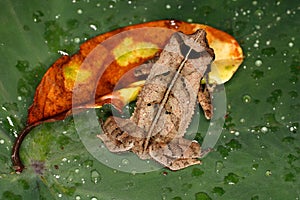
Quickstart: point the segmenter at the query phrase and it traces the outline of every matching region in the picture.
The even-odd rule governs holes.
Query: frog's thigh
[[[133,146],[134,145],[133,142],[131,143],[126,144],[126,145],[115,140],[114,141],[110,139],[107,135],[103,134],[100,134],[96,136],[101,139],[109,151],[114,152],[124,152],[130,150]]]
[[[163,148],[152,149],[151,148],[149,153],[151,157],[160,163],[164,165],[172,170],[177,170],[193,165],[202,163],[198,159],[201,155],[200,146],[196,141],[192,141],[182,138],[176,138],[171,142],[163,147]]]

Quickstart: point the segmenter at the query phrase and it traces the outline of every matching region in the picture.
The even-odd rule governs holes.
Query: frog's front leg
[[[213,114],[212,96],[212,93],[214,89],[215,85],[201,84],[200,85],[200,86],[198,94],[198,101],[204,112],[206,119],[211,119]]]
[[[152,146],[149,151],[150,156],[157,161],[172,170],[179,170],[187,167],[192,165],[201,164],[200,160],[197,159],[201,157],[201,150],[200,146],[196,141],[192,141],[182,138],[175,138],[175,139],[170,142],[171,143],[166,144],[162,147],[155,145]]]

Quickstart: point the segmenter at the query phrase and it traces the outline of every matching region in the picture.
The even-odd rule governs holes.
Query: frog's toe
[[[182,159],[177,159],[171,162],[170,165],[166,166],[167,167],[172,170],[174,171],[178,170],[194,165],[201,164],[201,161],[197,159],[193,158],[180,158]]]

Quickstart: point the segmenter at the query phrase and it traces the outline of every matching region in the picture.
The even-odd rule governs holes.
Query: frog
[[[201,150],[200,144],[195,140],[191,140],[184,138],[185,134],[194,114],[196,105],[198,101],[204,112],[205,118],[210,119],[213,114],[213,109],[211,97],[212,87],[206,87],[202,84],[203,80],[207,79],[207,75],[210,71],[210,66],[215,57],[213,49],[209,47],[206,37],[206,33],[204,29],[199,29],[195,32],[188,35],[181,32],[174,32],[157,59],[151,65],[151,69],[143,87],[138,96],[133,114],[129,119],[113,116],[108,117],[101,125],[103,133],[96,135],[105,145],[109,151],[117,153],[129,151],[133,152],[141,159],[152,159],[169,169],[175,171],[197,164],[201,164],[201,158],[208,152]]]

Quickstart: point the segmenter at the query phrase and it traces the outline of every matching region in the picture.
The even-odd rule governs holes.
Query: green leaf
[[[0,5],[1,9],[0,16],[1,27],[0,32],[0,56],[1,60],[0,89],[0,199],[160,199],[300,199],[300,158],[299,141],[300,105],[299,101],[300,87],[300,51],[299,42],[300,38],[299,3],[295,1],[214,1],[209,0],[195,1],[134,1],[84,1],[36,0],[28,1],[14,0],[1,0]],[[88,127],[88,122],[83,120],[80,124],[74,122],[72,117],[60,122],[44,124],[35,128],[24,141],[21,150],[21,157],[25,162],[26,168],[22,174],[14,174],[10,161],[11,149],[17,133],[25,126],[27,110],[32,101],[36,87],[50,65],[61,56],[59,52],[72,54],[78,50],[81,43],[94,36],[121,27],[145,21],[171,18],[210,25],[227,32],[237,38],[245,53],[245,61],[235,75],[225,86],[227,99],[227,116],[222,134],[213,152],[202,159],[203,164],[175,172],[164,169],[143,173],[127,172],[121,171],[130,160],[124,160],[116,170],[97,160],[87,149],[100,149],[96,139],[97,130]],[[91,139],[96,145],[90,148],[86,147],[77,131],[78,126],[85,128],[87,138]],[[204,137],[207,123],[201,113],[199,141]]]

